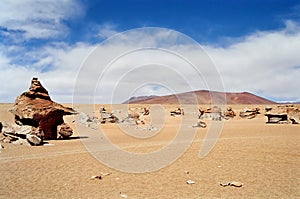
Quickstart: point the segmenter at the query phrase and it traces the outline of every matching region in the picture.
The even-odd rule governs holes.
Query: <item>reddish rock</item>
[[[66,115],[77,114],[72,108],[69,108],[52,101],[49,95],[47,90],[43,87],[38,78],[33,78],[30,86],[29,91],[25,92],[18,96],[12,109],[12,112],[15,116],[15,122],[20,125],[28,125],[32,126],[34,130],[31,134],[35,134],[41,138],[48,139],[57,139],[57,126],[64,123],[63,116]]]
[[[61,137],[62,138],[64,139],[69,137],[73,134],[73,130],[72,129],[68,124],[64,123],[60,125],[59,125],[57,129],[58,132]]]

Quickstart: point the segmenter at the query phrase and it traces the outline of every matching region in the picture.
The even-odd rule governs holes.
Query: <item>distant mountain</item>
[[[226,98],[227,104],[276,104],[276,102],[269,100],[247,92],[236,93],[226,92],[221,92],[202,90],[197,91],[193,91],[184,93],[168,95],[164,96],[149,96],[133,97],[123,103],[147,104],[179,104],[179,100],[181,104],[190,104],[195,103],[195,96],[199,104],[212,104],[212,95],[215,103],[221,103],[225,94]]]
[[[144,100],[148,100],[159,96],[150,95],[152,96],[144,96],[132,97],[128,100],[124,102],[123,103],[123,104],[127,104],[132,103],[139,102]]]

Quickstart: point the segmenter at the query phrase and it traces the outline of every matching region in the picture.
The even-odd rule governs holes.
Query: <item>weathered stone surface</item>
[[[77,114],[72,108],[65,107],[57,103],[52,101],[49,95],[47,90],[42,86],[40,82],[37,78],[33,78],[30,86],[29,91],[25,92],[18,96],[12,109],[12,112],[15,116],[15,122],[20,125],[27,125],[32,126],[35,128],[39,128],[39,132],[36,136],[47,139],[57,139],[57,126],[64,123],[63,116],[66,115]]]
[[[70,137],[73,133],[73,130],[72,129],[68,124],[64,123],[60,125],[57,127],[57,130],[61,138],[66,138]]]
[[[251,109],[245,108],[244,110],[240,112],[239,116],[242,118],[252,119],[255,118],[259,113],[260,115],[260,110],[259,108],[255,108]]]
[[[170,111],[170,114],[171,116],[184,115],[184,110],[178,107],[177,109]]]
[[[26,139],[30,145],[37,146],[42,144],[42,139],[38,137],[35,135],[27,134],[26,137]]]
[[[223,116],[221,108],[220,108],[216,106],[212,107],[214,108],[209,108],[205,110],[201,110],[201,107],[199,110],[199,119],[204,119],[205,117],[205,119],[209,118],[216,121],[221,121]]]
[[[23,145],[30,146],[29,142],[25,139],[16,139],[18,140],[11,142],[14,144],[19,145]]]
[[[234,118],[236,115],[232,108],[230,107],[228,107],[224,114],[226,120],[227,119]]]
[[[94,116],[91,116],[83,112],[81,112],[79,116],[80,116],[79,119],[79,123],[80,123],[95,130],[99,129],[98,128],[98,126],[99,122],[98,117]]]
[[[107,123],[118,123],[119,121],[119,120],[113,113],[107,112],[105,108],[101,108],[100,110],[101,118],[101,122],[102,124]]]

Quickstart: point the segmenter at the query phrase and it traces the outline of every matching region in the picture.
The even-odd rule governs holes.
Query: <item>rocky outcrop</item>
[[[224,114],[225,119],[227,119],[227,120],[231,118],[234,118],[236,115],[232,108],[230,107],[228,107]]]
[[[245,108],[244,110],[240,112],[239,116],[242,118],[252,119],[255,118],[259,113],[260,115],[260,110],[259,108],[255,108],[251,109]]]
[[[223,116],[221,108],[220,108],[216,106],[211,107],[213,108],[209,108],[205,110],[201,110],[203,109],[199,108],[199,113],[200,113],[198,118],[201,119],[211,119],[215,121],[221,121]]]
[[[52,101],[49,95],[47,90],[43,87],[38,78],[33,78],[29,90],[25,92],[18,96],[13,107],[11,111],[15,116],[15,122],[19,125],[28,125],[34,127],[31,133],[42,139],[57,139],[57,126],[58,126],[64,123],[63,116],[66,115],[77,114],[72,108],[69,108]]]

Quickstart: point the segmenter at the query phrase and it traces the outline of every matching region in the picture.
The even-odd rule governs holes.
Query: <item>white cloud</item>
[[[36,38],[40,39],[55,38],[59,36],[65,35],[68,31],[67,27],[63,21],[83,14],[82,8],[77,1],[73,0],[45,0],[41,1],[37,0],[2,0],[0,3],[0,26],[8,29],[8,33],[6,32],[6,36],[12,36],[15,40]],[[21,35],[21,38],[18,37]]]
[[[32,76],[38,76],[49,91],[53,99],[60,102],[72,102],[73,88],[79,74],[85,74],[84,78],[79,79],[80,83],[78,94],[87,102],[94,102],[85,95],[95,91],[96,84],[100,83],[96,90],[97,103],[107,103],[114,97],[121,102],[131,94],[137,93],[143,95],[167,94],[168,90],[173,91],[184,92],[187,88],[196,89],[207,89],[206,80],[211,88],[221,88],[213,84],[219,74],[209,64],[201,50],[190,46],[184,41],[182,35],[165,29],[154,32],[147,30],[129,34],[132,39],[128,42],[128,35],[124,35],[115,42],[97,47],[88,43],[78,43],[71,45],[64,43],[53,43],[30,52],[12,46],[10,51],[15,51],[30,59],[36,58],[31,65],[25,66],[15,63],[16,57],[9,56],[5,51],[6,47],[0,46],[0,65],[1,101],[12,101],[22,92],[28,89]],[[247,91],[276,99],[293,101],[300,100],[298,84],[300,86],[300,61],[299,57],[300,47],[300,26],[289,20],[283,30],[264,32],[257,32],[238,40],[231,45],[226,47],[205,46],[204,48],[219,71],[226,91]],[[198,65],[203,78],[186,62],[173,54],[166,52],[160,52],[156,49],[145,51],[140,50],[128,52],[128,50],[145,46],[170,47],[169,49],[180,50],[182,55]],[[122,55],[117,60],[115,55]],[[140,66],[148,64],[148,68]],[[176,43],[181,45],[171,47]],[[108,68],[107,62],[111,64]],[[103,77],[101,72],[105,72]]]
[[[97,35],[99,38],[106,39],[118,33],[118,31],[116,31],[117,25],[110,23],[106,23],[98,27],[99,31]]]
[[[224,83],[227,90],[236,91],[248,91],[279,99],[300,100],[297,85],[300,85],[300,79],[296,77],[300,75],[300,70],[294,67],[300,66],[299,51],[300,53],[300,30],[298,25],[293,22],[288,21],[285,28],[283,30],[268,32],[258,32],[248,36],[243,40],[230,46],[223,48],[219,48],[206,46],[205,48],[221,72]]]

